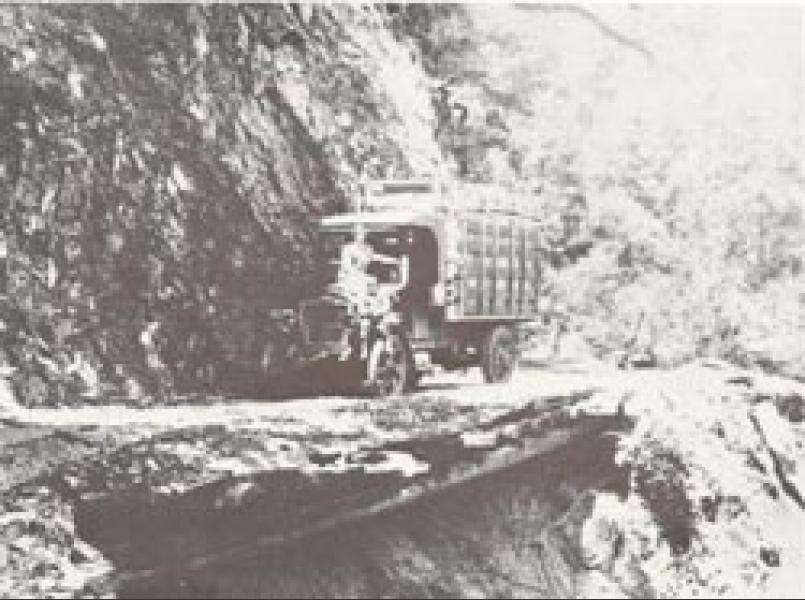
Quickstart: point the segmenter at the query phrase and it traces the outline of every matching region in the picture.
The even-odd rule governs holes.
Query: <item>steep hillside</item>
[[[418,49],[384,8],[269,6],[165,6],[103,6],[5,7],[0,10],[0,189],[5,229],[2,246],[7,265],[2,360],[17,370],[12,380],[22,402],[31,405],[65,403],[80,394],[98,396],[102,381],[125,387],[127,396],[162,394],[203,382],[207,388],[238,393],[244,380],[253,386],[271,333],[267,309],[289,303],[307,283],[313,238],[311,218],[343,208],[359,175],[406,175],[432,169],[438,157],[433,140],[428,81],[417,61]]]

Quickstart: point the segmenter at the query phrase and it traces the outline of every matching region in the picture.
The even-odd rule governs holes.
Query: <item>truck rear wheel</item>
[[[510,326],[498,325],[489,330],[484,339],[481,350],[481,365],[485,381],[489,383],[505,382],[509,380],[514,370],[517,359],[517,351],[514,331]]]
[[[390,396],[399,395],[411,390],[415,384],[415,370],[412,363],[410,348],[405,338],[399,334],[393,333],[384,338],[376,340],[370,351],[367,366],[367,387],[370,393],[379,396]]]

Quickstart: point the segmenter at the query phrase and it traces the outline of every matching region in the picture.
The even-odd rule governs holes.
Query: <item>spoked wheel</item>
[[[485,381],[489,383],[504,382],[510,379],[517,361],[517,352],[515,336],[511,326],[498,325],[488,332],[483,343],[481,359],[481,365]]]
[[[399,395],[409,390],[414,383],[410,350],[405,339],[400,334],[391,334],[384,338],[376,340],[370,351],[367,368],[367,387],[370,393],[377,396],[390,396]]]

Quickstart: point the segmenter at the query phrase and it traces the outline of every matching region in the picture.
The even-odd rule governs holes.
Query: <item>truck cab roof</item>
[[[431,214],[413,211],[388,211],[349,213],[328,216],[321,219],[321,227],[325,230],[350,230],[357,225],[361,225],[370,230],[378,230],[404,226],[421,226],[433,228],[439,220],[438,214]]]

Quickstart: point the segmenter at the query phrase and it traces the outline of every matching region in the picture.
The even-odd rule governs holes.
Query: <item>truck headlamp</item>
[[[444,305],[446,296],[445,289],[444,285],[441,283],[437,283],[432,286],[431,294],[431,298],[433,305],[440,306]]]

